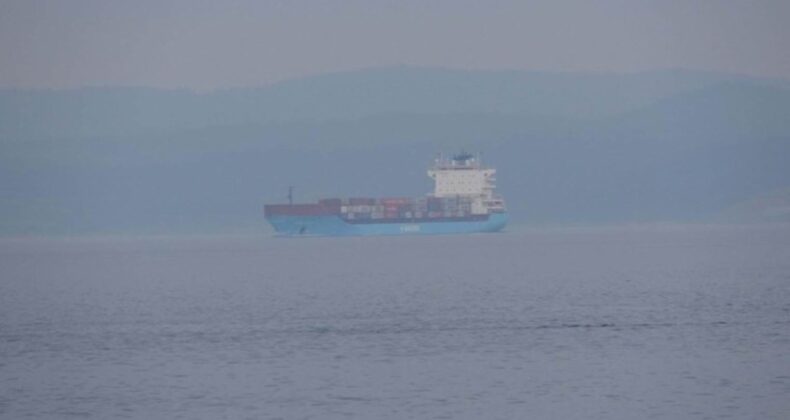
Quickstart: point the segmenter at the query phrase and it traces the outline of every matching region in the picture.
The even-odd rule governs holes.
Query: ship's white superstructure
[[[433,167],[428,171],[428,175],[435,181],[434,193],[430,195],[439,198],[454,198],[470,202],[471,214],[485,214],[504,211],[504,202],[502,198],[495,194],[496,169],[483,167],[480,158],[467,153],[461,153],[450,158],[440,157],[436,159]]]

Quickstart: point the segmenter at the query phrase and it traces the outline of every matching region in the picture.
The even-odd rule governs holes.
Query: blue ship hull
[[[365,236],[388,235],[414,235],[425,234],[429,235],[488,232],[496,232],[502,230],[508,221],[507,213],[492,213],[486,218],[474,220],[452,220],[420,221],[410,222],[406,221],[371,223],[350,223],[335,215],[300,216],[296,215],[272,215],[267,218],[279,236]]]

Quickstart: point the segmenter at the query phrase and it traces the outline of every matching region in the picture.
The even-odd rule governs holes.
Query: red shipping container
[[[385,205],[400,205],[407,204],[409,203],[411,199],[409,198],[397,197],[388,197],[386,198],[382,198],[381,197],[380,202]]]

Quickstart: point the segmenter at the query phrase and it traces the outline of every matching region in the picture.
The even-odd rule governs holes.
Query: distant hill
[[[186,90],[169,90],[129,87],[99,87],[65,90],[0,90],[0,133],[4,136],[35,135],[62,137],[103,136],[121,133],[144,133],[157,130],[183,130],[215,126],[258,125],[282,122],[349,120],[384,114],[502,114],[528,116],[579,118],[594,118],[621,113],[647,105],[659,99],[729,80],[746,80],[735,76],[685,71],[668,71],[620,75],[604,73],[554,73],[503,71],[470,71],[412,68],[386,68],[330,74],[284,82],[265,87],[198,93]]]
[[[499,182],[516,223],[580,223],[711,220],[724,209],[768,191],[790,186],[790,91],[785,83],[718,74],[672,71],[626,75],[577,73],[475,72],[435,69],[393,68],[334,74],[286,82],[268,87],[203,93],[136,88],[98,88],[58,91],[0,91],[0,233],[195,232],[259,229],[262,224],[260,209],[263,202],[282,201],[287,185],[296,185],[297,198],[307,200],[323,196],[423,194],[431,188],[424,171],[436,152],[464,149],[484,152],[484,159],[499,168]]]

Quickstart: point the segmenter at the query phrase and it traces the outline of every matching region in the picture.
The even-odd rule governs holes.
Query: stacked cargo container
[[[491,231],[501,229],[506,221],[504,201],[494,193],[495,169],[481,167],[479,159],[468,153],[462,153],[449,159],[440,156],[427,174],[434,180],[433,192],[425,196],[416,198],[388,197],[379,199],[370,197],[324,198],[313,204],[293,204],[289,193],[289,204],[266,205],[263,212],[278,231],[294,235],[317,234],[386,234],[456,232],[453,227],[458,222],[459,231]],[[495,219],[492,226],[485,225],[491,217]],[[440,222],[436,226],[430,222]]]
[[[391,197],[379,199],[369,198],[357,198],[341,199],[333,198],[320,200],[319,205],[327,212],[338,214],[348,220],[371,219],[382,220],[393,219],[402,220],[432,218],[464,217],[472,214],[472,198],[460,196],[452,197],[440,197],[426,196],[417,198]]]
[[[433,218],[454,218],[468,216],[472,214],[473,197],[457,195],[458,196],[444,197],[426,196],[417,198],[395,197],[390,197],[378,199],[367,197],[359,197],[342,199],[338,198],[327,198],[319,200],[317,204],[307,205],[294,205],[290,206],[282,205],[267,206],[269,214],[284,213],[309,215],[332,214],[339,215],[345,219],[350,220],[370,219],[383,220],[394,219],[401,220]]]

